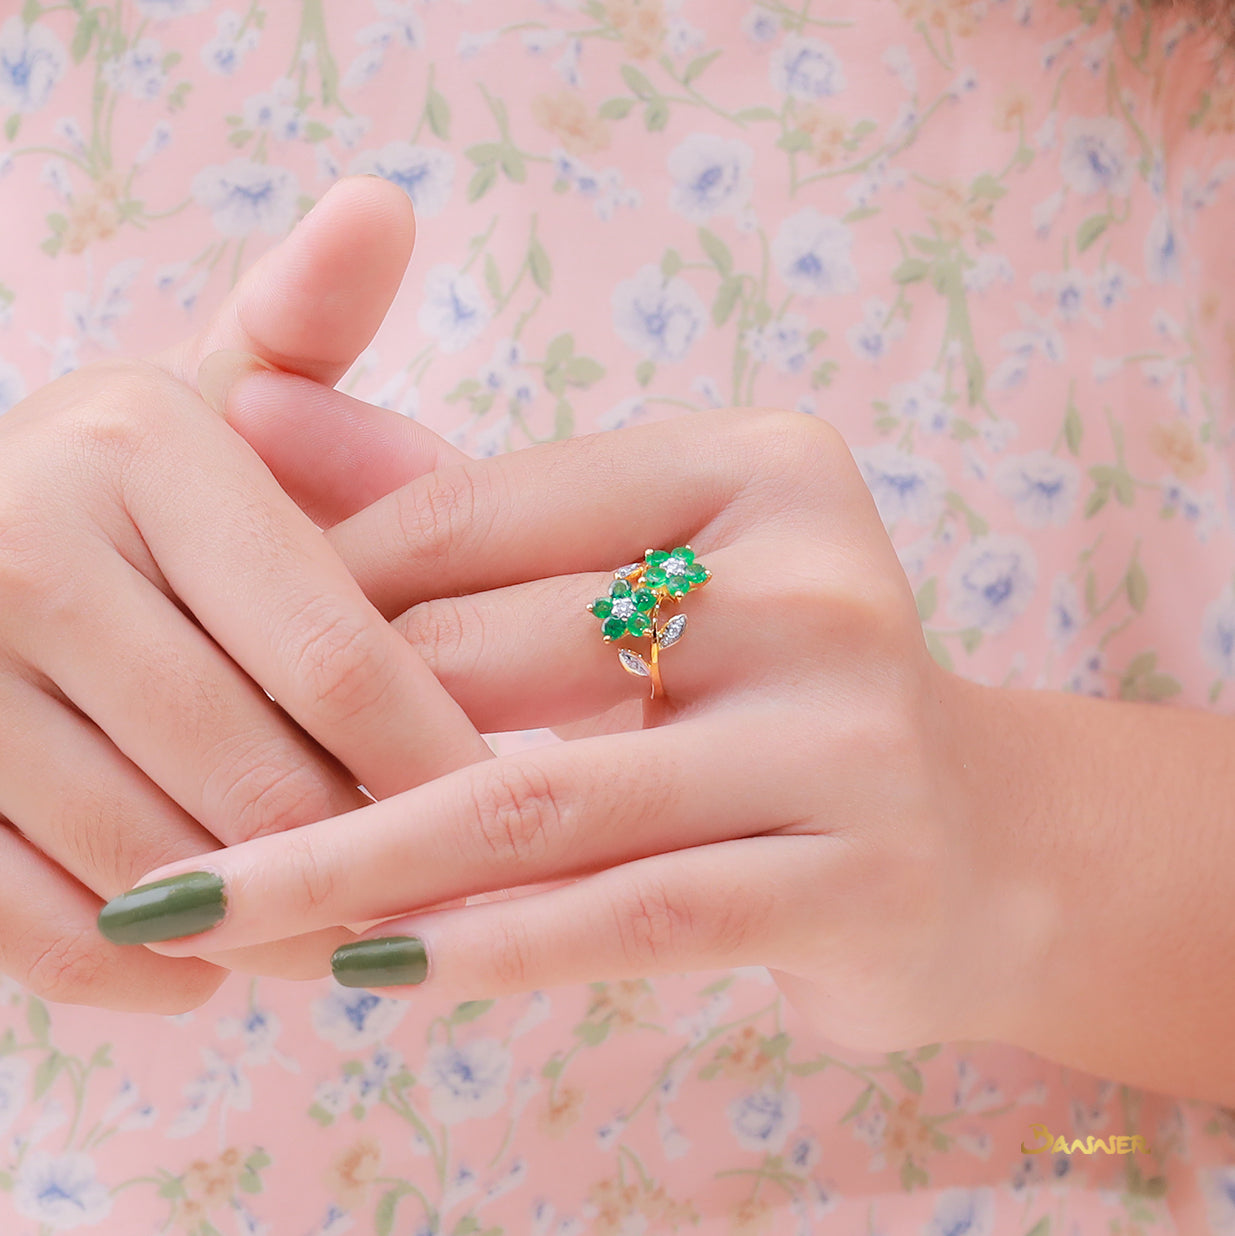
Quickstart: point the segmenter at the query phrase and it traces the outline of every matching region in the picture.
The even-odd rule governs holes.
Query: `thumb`
[[[150,359],[195,390],[198,367],[207,355],[221,349],[241,350],[283,370],[333,386],[373,338],[399,288],[413,249],[416,220],[405,192],[377,176],[355,176],[337,180],[284,240],[264,255],[245,274],[203,330]]]
[[[396,412],[366,403],[305,377],[273,370],[249,353],[228,350],[211,353],[201,365],[197,380],[202,395],[254,449],[286,492],[320,527],[329,528],[425,473],[469,458],[428,428]]]

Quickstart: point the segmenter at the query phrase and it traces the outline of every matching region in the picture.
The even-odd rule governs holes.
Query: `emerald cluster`
[[[669,551],[647,551],[644,563],[624,569],[611,586],[607,597],[599,598],[586,608],[601,621],[605,643],[627,636],[642,637],[652,632],[657,606],[666,598],[678,599],[710,578],[710,573],[697,561],[690,547],[682,546]]]

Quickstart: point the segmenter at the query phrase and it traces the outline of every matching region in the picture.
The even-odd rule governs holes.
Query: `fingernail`
[[[245,378],[260,371],[278,372],[277,368],[254,355],[243,351],[227,349],[214,352],[206,356],[200,363],[196,378],[198,390],[205,402],[221,415],[225,415],[228,397],[232,389]]]
[[[190,872],[141,885],[109,901],[99,913],[97,922],[101,933],[115,944],[137,944],[174,939],[197,934],[217,925],[226,915],[225,881],[219,876],[209,872]]]
[[[394,936],[369,939],[343,945],[332,954],[331,964],[335,980],[347,987],[376,987],[419,984],[425,979],[427,972],[427,956],[423,942],[415,937]]]

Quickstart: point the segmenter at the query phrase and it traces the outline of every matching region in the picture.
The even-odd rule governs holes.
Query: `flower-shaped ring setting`
[[[706,584],[712,573],[698,562],[690,545],[684,545],[670,550],[647,550],[643,561],[630,564],[616,570],[607,596],[595,600],[585,608],[600,621],[603,640],[608,644],[628,636],[651,639],[648,659],[627,648],[618,648],[619,661],[625,670],[636,676],[650,678],[652,684],[651,699],[665,694],[659,668],[659,653],[681,640],[685,630],[688,615],[679,612],[659,625],[660,608],[666,601],[679,602],[684,596]]]

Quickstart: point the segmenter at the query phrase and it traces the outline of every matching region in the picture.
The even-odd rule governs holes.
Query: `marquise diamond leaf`
[[[626,649],[619,649],[619,658],[625,669],[632,674],[642,677],[650,677],[650,668],[638,654]]]
[[[661,649],[668,648],[680,640],[686,627],[687,615],[680,613],[667,621],[657,634],[657,643]]]

